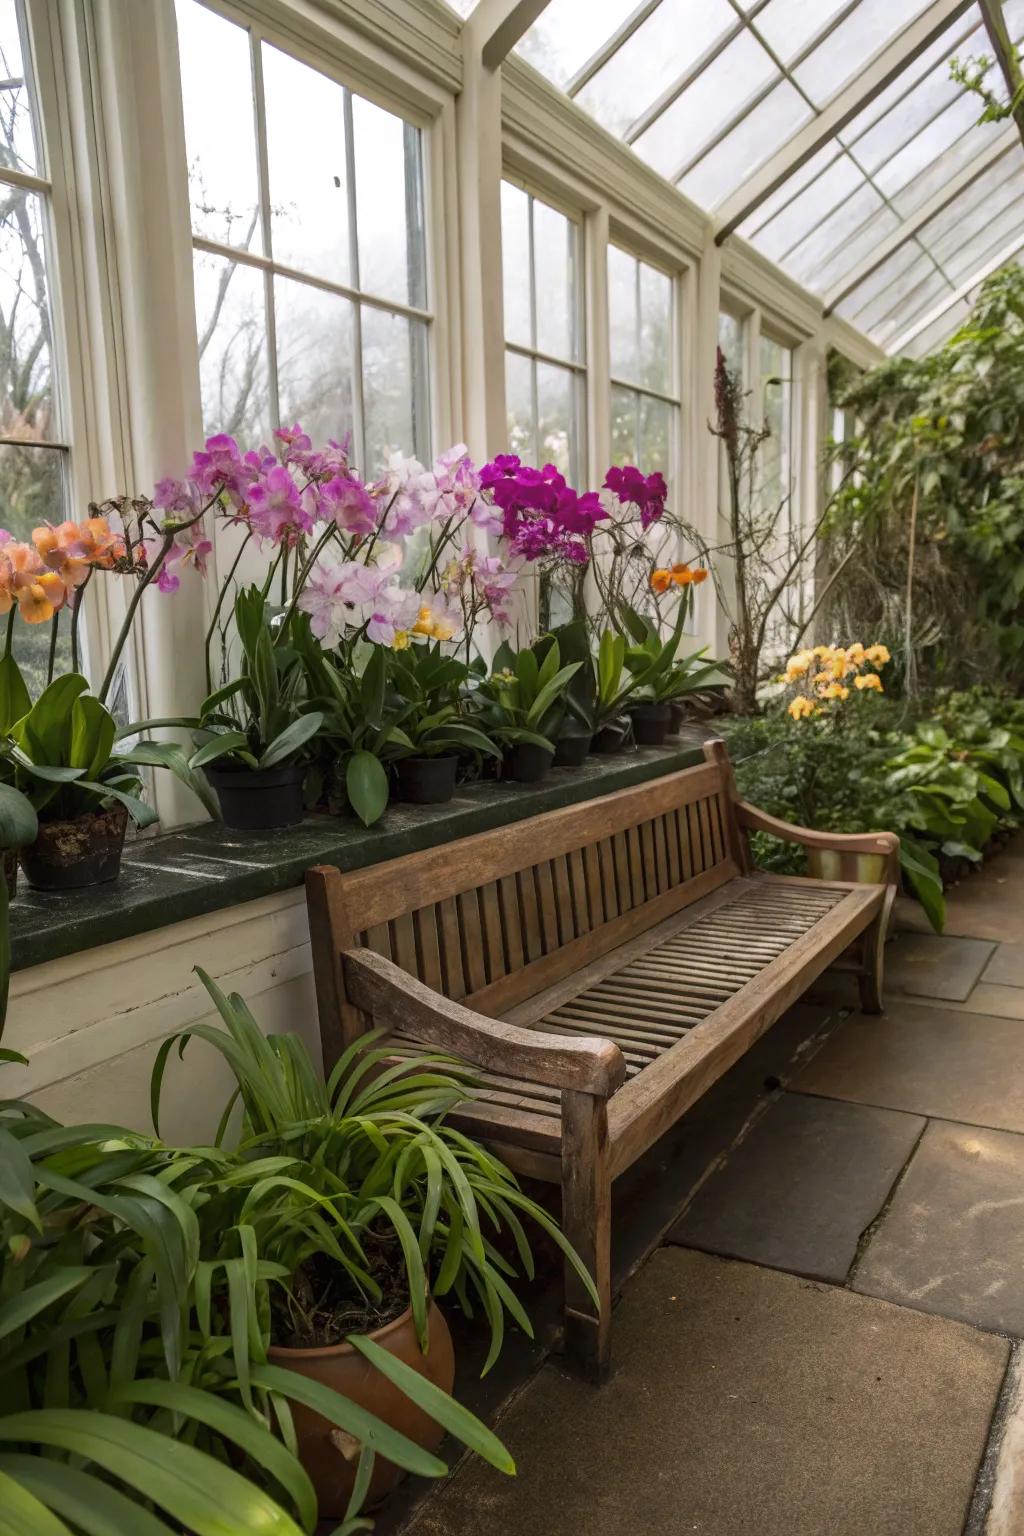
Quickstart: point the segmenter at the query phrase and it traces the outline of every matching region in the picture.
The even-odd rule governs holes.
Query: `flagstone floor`
[[[473,1405],[490,1416],[520,1466],[514,1481],[467,1457],[445,1482],[427,1490],[407,1487],[377,1529],[414,1536],[669,1536],[827,1536],[1024,1536],[1024,838],[953,893],[946,936],[922,932],[910,907],[888,952],[885,1016],[858,1014],[843,977],[826,977],[617,1188],[616,1261],[623,1292],[614,1317],[614,1377],[599,1391],[572,1380],[544,1347],[556,1317],[551,1295],[541,1299],[541,1342],[514,1344],[494,1384],[473,1390]]]

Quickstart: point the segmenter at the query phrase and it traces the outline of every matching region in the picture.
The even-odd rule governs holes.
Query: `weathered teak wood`
[[[324,1062],[329,1067],[347,1043],[371,1027],[386,1029],[396,1053],[414,1056],[432,1050],[457,1055],[474,1067],[472,1094],[452,1117],[459,1126],[494,1143],[517,1171],[562,1182],[564,1228],[596,1280],[599,1307],[573,1273],[566,1276],[566,1345],[571,1358],[595,1381],[605,1377],[610,1357],[610,1181],[646,1150],[790,1005],[814,978],[839,956],[858,973],[863,1008],[880,1010],[883,951],[898,871],[898,840],[887,833],[845,837],[788,826],[739,801],[725,747],[712,741],[704,765],[650,783],[349,875],[321,866],[306,875]],[[838,855],[843,880],[767,876],[752,869],[748,834],[757,829]],[[881,853],[886,879],[874,885],[857,881],[858,859]]]

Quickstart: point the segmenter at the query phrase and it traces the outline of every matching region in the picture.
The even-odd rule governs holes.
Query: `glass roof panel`
[[[699,152],[731,118],[741,104],[772,81],[781,78],[766,51],[749,32],[743,31],[707,66],[677,99],[634,143],[637,153],[657,170],[671,178]]]
[[[839,312],[880,341],[899,342],[914,324],[1006,251],[1024,222],[1024,162],[1011,125],[978,123],[980,103],[950,79],[949,59],[991,52],[978,4],[972,3],[880,89],[871,89],[872,62],[884,49],[889,62],[911,48],[904,31],[932,10],[928,0],[551,0],[520,42],[518,52],[703,209],[750,208],[738,231],[798,282],[827,299],[854,275],[862,279],[838,304]],[[806,131],[842,90],[855,110],[847,123],[799,161],[816,139]],[[1011,37],[1024,39],[1024,0],[1003,0]],[[944,190],[954,179],[966,184],[955,200],[922,225],[919,210],[942,203]],[[1006,142],[1006,151],[972,181],[971,165]],[[768,163],[775,186],[763,196],[756,174]],[[960,306],[951,305],[947,326],[955,328]],[[464,15],[474,0],[449,0]],[[944,329],[928,320],[929,336]]]
[[[688,62],[697,60],[737,23],[736,13],[727,0],[661,0],[654,11],[577,92],[574,99],[611,131],[622,136],[680,77]],[[680,50],[679,41],[685,35],[685,50]]]
[[[957,302],[937,318],[906,346],[905,351],[910,357],[923,357],[951,337],[969,317],[971,305],[970,301],[965,299]]]
[[[637,0],[551,0],[542,14],[520,41],[517,51],[554,84],[563,90],[597,50],[619,27],[635,9]]]
[[[808,94],[816,106],[823,106],[876,53],[926,8],[927,0],[861,0],[855,9],[837,25],[794,71],[794,79]]]
[[[788,81],[782,80],[757,107],[743,116],[740,122],[689,171],[679,181],[680,188],[702,207],[714,209],[729,191],[760,166],[788,135],[813,115],[804,98]]]
[[[750,17],[756,31],[779,57],[782,63],[788,65],[822,33],[837,14],[850,8],[850,0],[818,0],[810,5],[804,0],[768,0],[768,4]]]

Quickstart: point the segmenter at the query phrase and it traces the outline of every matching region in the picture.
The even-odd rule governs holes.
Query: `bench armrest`
[[[558,1089],[585,1092],[601,1098],[610,1097],[626,1078],[625,1061],[617,1044],[599,1037],[572,1039],[544,1034],[491,1019],[437,993],[386,958],[366,949],[343,951],[341,958],[347,996],[353,1004],[371,1016],[374,1024],[408,1031],[430,1045],[484,1069]]]
[[[900,841],[896,834],[889,832],[845,834],[799,827],[771,816],[742,799],[734,804],[737,822],[746,830],[767,833],[782,840],[796,843],[808,848],[851,854],[877,854],[887,857],[888,879],[895,884],[897,876]]]

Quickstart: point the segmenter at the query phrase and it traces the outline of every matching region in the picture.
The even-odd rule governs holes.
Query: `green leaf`
[[[91,1536],[175,1536],[173,1530],[140,1503],[88,1472],[54,1459],[15,1454],[0,1455],[0,1479],[7,1475],[51,1509]],[[44,1536],[45,1527],[33,1524],[27,1528],[34,1536]],[[0,1487],[0,1506],[5,1503],[5,1491]],[[0,1514],[0,1532],[6,1531]]]
[[[82,779],[76,784],[76,788],[93,792],[102,800],[113,799],[125,807],[134,822],[140,829],[156,824],[159,820],[159,815],[155,808],[149,805],[137,796],[127,792],[109,783],[93,783]]]
[[[433,1383],[367,1337],[351,1335],[348,1340],[366,1359],[414,1403],[452,1435],[498,1470],[509,1475],[515,1475],[515,1462],[497,1437],[471,1413]]]
[[[16,722],[31,710],[31,699],[22,675],[13,654],[0,655],[0,731],[6,734]]]
[[[388,654],[382,646],[374,645],[365,667],[359,685],[360,699],[366,720],[375,729],[379,729],[382,721],[387,673]]]
[[[29,712],[19,723],[14,736],[37,764],[52,765],[67,765],[69,761],[72,710],[76,699],[88,690],[88,681],[80,674],[68,673],[54,680],[44,691]]]
[[[16,849],[32,843],[38,835],[38,820],[33,806],[26,796],[12,785],[0,783],[0,849]]]
[[[95,1463],[159,1506],[196,1536],[237,1536],[240,1531],[258,1531],[263,1536],[303,1536],[296,1522],[254,1483],[185,1442],[121,1418],[99,1412],[70,1409],[45,1409],[0,1416],[0,1440],[47,1445]]]
[[[317,734],[323,723],[323,713],[315,711],[298,717],[265,749],[259,760],[259,768],[269,768],[297,756],[305,745]]]
[[[0,1467],[0,1536],[73,1536],[72,1530],[47,1509],[34,1494]]]
[[[442,1477],[447,1469],[444,1463],[356,1403],[320,1383],[281,1366],[261,1363],[252,1367],[253,1384],[311,1408],[360,1441],[407,1471],[419,1476]],[[403,1366],[402,1371],[415,1375],[409,1367]],[[443,1400],[446,1395],[433,1388]]]
[[[83,767],[87,777],[93,779],[99,776],[110,759],[116,733],[116,724],[112,715],[99,701],[90,695],[82,695],[75,700],[71,713],[71,737],[69,758],[71,765]]]
[[[904,836],[900,838],[900,859],[902,868],[935,931],[939,933],[943,931],[945,916],[945,903],[938,861],[920,841]]]
[[[248,752],[249,740],[244,733],[237,731],[229,731],[216,735],[197,749],[188,760],[190,769],[197,770],[222,758],[240,752]]]
[[[35,1177],[31,1161],[21,1142],[0,1125],[0,1212],[4,1207],[18,1215],[41,1233],[42,1225],[35,1203]]]
[[[69,1266],[53,1270],[46,1278],[28,1286],[0,1305],[0,1339],[5,1338],[31,1321],[53,1303],[85,1283],[95,1275],[94,1270],[84,1266]]]
[[[364,825],[369,826],[376,822],[387,807],[389,790],[386,771],[378,758],[368,751],[357,751],[350,756],[346,768],[346,792],[350,803]]]

